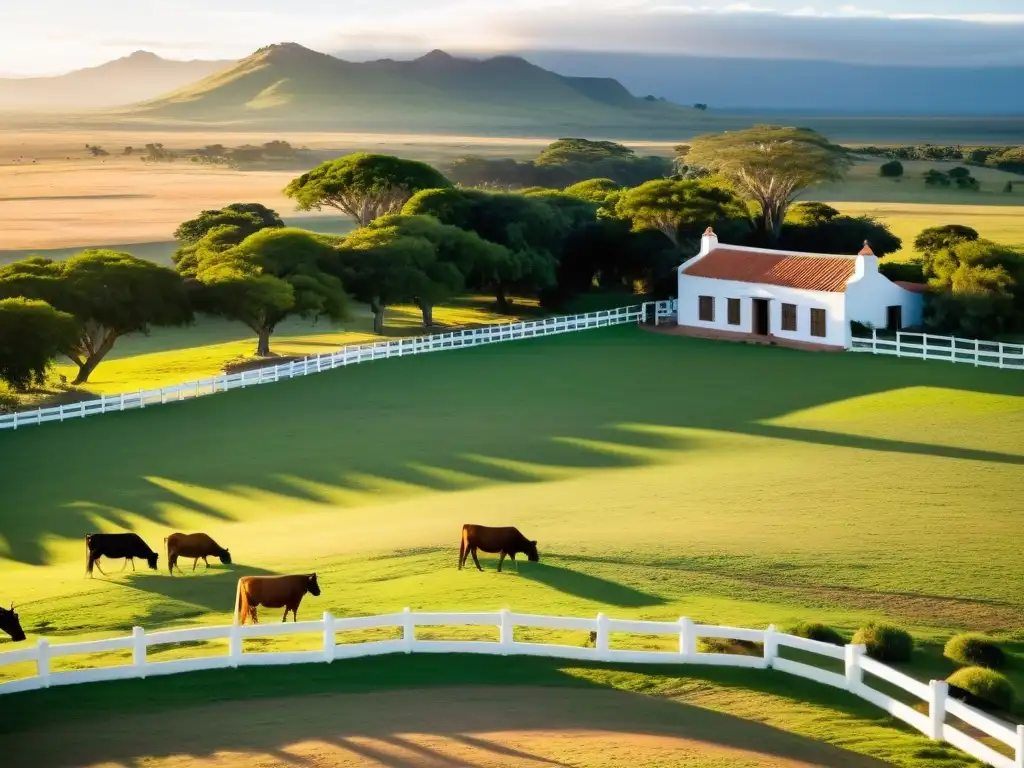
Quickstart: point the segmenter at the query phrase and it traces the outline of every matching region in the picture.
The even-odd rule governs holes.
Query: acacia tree
[[[616,202],[615,213],[619,218],[632,222],[634,231],[654,229],[665,235],[678,249],[682,239],[688,238],[697,232],[726,220],[748,218],[748,212],[740,200],[729,190],[708,180],[683,180],[664,179],[652,181],[622,192]]]
[[[0,379],[7,381],[15,390],[24,390],[34,383],[41,383],[58,353],[70,347],[75,341],[78,330],[74,317],[68,313],[57,310],[45,302],[39,300],[20,298],[0,299]]]
[[[180,245],[171,259],[182,274],[189,275],[195,272],[195,254],[201,243],[214,231],[218,232],[217,242],[223,249],[240,243],[248,236],[265,228],[284,228],[284,222],[275,211],[259,203],[235,203],[220,209],[204,210],[196,217],[182,223],[175,231],[174,235]],[[210,247],[209,241],[202,247]]]
[[[454,263],[439,260],[437,246],[425,237],[401,233],[400,226],[376,226],[356,230],[343,241],[338,248],[337,268],[347,287],[357,299],[369,305],[374,316],[373,327],[375,333],[383,334],[386,307],[395,303],[419,300],[429,305],[461,290],[465,280]]]
[[[421,310],[425,327],[433,327],[432,308],[439,297],[444,298],[462,288],[466,283],[479,280],[480,276],[493,275],[498,266],[509,257],[507,248],[483,239],[476,233],[445,224],[430,216],[420,215],[415,216],[391,215],[379,218],[370,225],[370,229],[394,230],[397,235],[424,239],[433,246],[437,263],[451,265],[460,277],[457,285],[452,273],[444,272],[439,275],[439,281],[430,283],[433,289],[429,294],[412,296],[413,300]]]
[[[605,204],[610,195],[621,190],[621,186],[613,180],[605,178],[596,178],[577,183],[568,187],[563,190],[564,194],[571,196],[584,201],[601,205]]]
[[[952,224],[926,228],[915,238],[914,246],[917,251],[923,254],[935,254],[945,249],[953,248],[959,244],[964,243],[978,241],[980,236],[976,230],[968,226]]]
[[[0,269],[0,297],[21,296],[45,301],[57,309],[72,314],[78,325],[78,332],[74,341],[60,351],[80,368],[73,384],[85,384],[96,367],[112,349],[119,338],[130,333],[148,333],[151,327],[183,325],[192,321],[192,315],[182,279],[172,270],[126,253],[108,250],[87,250],[63,262],[37,257],[14,263]]]
[[[773,241],[778,239],[788,209],[801,191],[816,183],[839,179],[853,162],[850,153],[842,147],[834,144],[817,132],[803,128],[758,125],[746,130],[698,136],[687,146],[677,147],[677,153],[686,163],[710,169],[735,184],[739,192],[761,206],[757,224],[763,235]]]
[[[452,187],[451,182],[434,168],[424,163],[381,154],[357,153],[323,163],[292,181],[284,190],[285,195],[295,201],[298,209],[303,211],[320,210],[326,206],[353,217],[360,226],[365,226],[382,215],[399,213],[410,197],[420,190]]]
[[[258,336],[256,356],[270,356],[270,338],[279,323],[289,316],[318,318],[324,316],[338,322],[348,318],[348,298],[341,281],[328,271],[336,255],[334,249],[312,233],[294,228],[262,229],[244,239],[239,245],[223,250],[200,248],[196,253],[195,279],[198,284],[196,301],[200,310],[244,323]]]

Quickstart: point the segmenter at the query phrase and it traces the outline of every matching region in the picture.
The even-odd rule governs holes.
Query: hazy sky
[[[306,0],[289,11],[281,0],[0,0],[0,74],[50,74],[101,63],[143,48],[171,58],[238,58],[272,42],[295,41],[323,51],[363,50],[418,51],[439,47],[454,51],[556,49],[812,58],[885,63],[1024,64],[1024,0],[861,0],[856,4],[818,0],[752,0],[748,3],[708,0],[370,0]]]

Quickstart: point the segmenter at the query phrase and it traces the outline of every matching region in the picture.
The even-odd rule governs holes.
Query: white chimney
[[[867,275],[871,275],[878,274],[879,259],[873,252],[867,240],[865,241],[863,249],[858,253],[855,270],[854,279],[860,279]]]
[[[711,227],[708,227],[701,238],[701,249],[698,256],[703,256],[708,254],[718,246],[719,242],[717,236]]]

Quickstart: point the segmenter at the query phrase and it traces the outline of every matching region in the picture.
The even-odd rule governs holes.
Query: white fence
[[[947,683],[938,680],[925,684],[865,656],[864,645],[838,646],[776,632],[772,626],[765,630],[700,625],[685,617],[675,622],[616,620],[599,613],[594,619],[521,614],[505,610],[487,613],[416,613],[407,608],[402,613],[341,619],[324,612],[322,620],[275,624],[218,626],[147,633],[137,626],[129,637],[54,645],[41,638],[33,647],[0,653],[0,667],[34,661],[36,675],[0,684],[0,695],[78,683],[141,678],[205,670],[252,666],[321,663],[393,653],[466,653],[547,657],[574,660],[645,664],[697,664],[772,669],[845,690],[872,703],[935,740],[943,740],[996,768],[1024,768],[1024,724],[1014,727],[947,696]],[[228,639],[228,655],[158,662],[147,660],[147,649],[157,645]],[[243,652],[244,638],[315,633],[323,639],[319,650],[286,652]],[[517,642],[512,634],[515,627],[596,632],[595,647]],[[67,656],[131,649],[132,664],[68,671],[52,671],[51,660]],[[417,626],[490,626],[497,629],[495,641],[416,639]],[[611,648],[609,639],[612,632],[676,637],[678,651],[642,651]],[[758,656],[698,652],[698,638],[723,638],[763,643],[763,654]],[[338,632],[391,627],[401,629],[401,639],[338,644]],[[926,714],[870,686],[864,676],[879,678],[928,704]],[[1006,756],[945,721],[949,715],[1006,745],[1015,757]],[[779,656],[783,647],[829,659],[843,674]]]
[[[347,346],[337,351],[260,369],[206,379],[175,386],[102,397],[68,405],[0,415],[0,430],[82,418],[89,416],[161,405],[195,397],[285,380],[356,364],[384,359],[479,346],[487,344],[540,337],[641,321],[645,310],[640,304],[616,309],[571,316],[556,317],[526,322],[506,323],[433,335]]]
[[[894,339],[879,337],[877,330],[873,329],[871,337],[852,337],[849,351],[952,362],[971,365],[1024,371],[1024,344],[1001,343],[919,333],[897,332]]]

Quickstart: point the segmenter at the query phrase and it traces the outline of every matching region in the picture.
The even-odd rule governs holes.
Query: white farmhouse
[[[842,349],[850,346],[851,320],[893,330],[921,324],[924,286],[893,282],[878,271],[878,259],[867,244],[857,256],[809,254],[721,244],[710,227],[702,238],[700,253],[678,268],[678,325],[681,331],[703,336],[770,341],[776,343]]]

